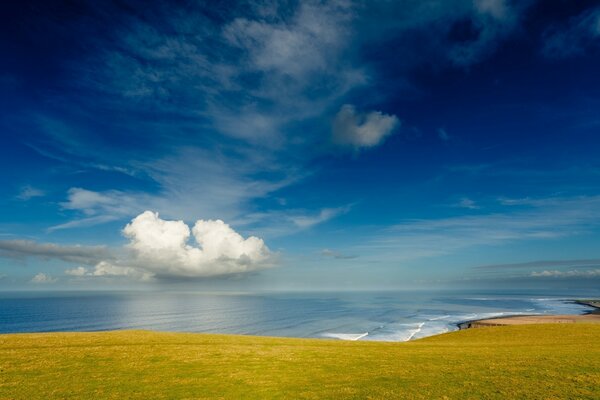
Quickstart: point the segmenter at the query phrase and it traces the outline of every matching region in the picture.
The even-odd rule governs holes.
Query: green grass
[[[95,399],[102,398],[125,399],[200,399],[204,398],[255,399],[273,398],[300,399],[388,398],[397,399],[600,399],[600,325],[573,324],[498,327],[466,330],[405,343],[350,342],[308,339],[291,339],[219,335],[160,333],[141,331],[0,335],[0,399]]]

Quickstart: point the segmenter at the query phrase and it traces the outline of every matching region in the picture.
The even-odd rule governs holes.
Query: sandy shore
[[[459,324],[459,329],[476,328],[491,326],[521,325],[530,324],[566,323],[600,323],[600,301],[595,300],[585,301],[576,301],[580,304],[586,305],[593,308],[588,313],[581,315],[525,315],[502,317],[469,321]]]

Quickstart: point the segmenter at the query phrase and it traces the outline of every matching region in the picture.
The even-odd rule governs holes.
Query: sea
[[[573,302],[577,298],[598,297],[598,293],[578,293],[552,294],[540,292],[533,293],[430,291],[399,291],[371,292],[205,293],[171,291],[105,292],[0,292],[0,333],[75,331],[92,331],[138,329],[165,331],[218,333],[305,338],[325,338],[341,340],[407,341],[456,330],[461,322],[477,319],[513,315],[536,314],[583,314],[591,309]]]

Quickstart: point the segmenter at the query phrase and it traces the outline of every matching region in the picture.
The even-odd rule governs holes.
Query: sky
[[[552,288],[566,291],[600,284],[600,5],[595,1],[536,0],[276,1],[76,1],[2,2],[0,45],[0,290],[27,289],[172,288],[207,290],[376,290],[428,288]]]

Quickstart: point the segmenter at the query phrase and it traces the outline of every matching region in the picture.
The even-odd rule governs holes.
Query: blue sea
[[[164,331],[197,332],[312,338],[326,338],[348,340],[405,341],[456,330],[458,323],[475,319],[508,315],[531,314],[582,314],[590,309],[572,302],[574,298],[597,297],[589,293],[554,295],[543,294],[478,292],[442,292],[405,291],[399,292],[269,293],[204,293],[180,292],[0,292],[0,333],[70,331],[92,331],[134,329],[146,329]]]

